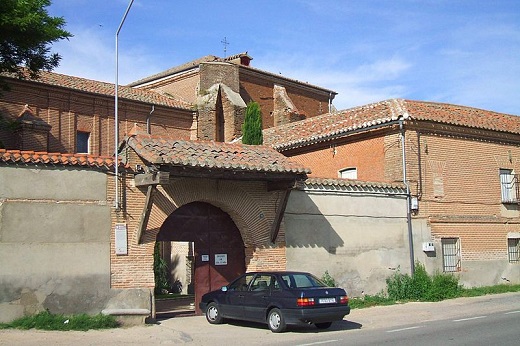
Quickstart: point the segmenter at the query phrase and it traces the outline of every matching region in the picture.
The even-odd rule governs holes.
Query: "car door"
[[[245,274],[237,279],[228,286],[224,301],[220,303],[222,315],[226,317],[238,319],[242,319],[244,315],[244,299],[248,291],[251,282],[254,276],[253,274]]]
[[[243,318],[247,320],[254,321],[265,322],[266,316],[266,311],[269,304],[272,290],[275,283],[275,276],[268,274],[257,274],[252,281],[248,291],[245,293],[243,302],[244,310],[244,314]]]

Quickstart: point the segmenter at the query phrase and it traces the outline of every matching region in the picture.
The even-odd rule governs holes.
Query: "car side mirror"
[[[222,288],[221,286],[221,291],[226,292],[228,290],[227,286],[223,286]]]

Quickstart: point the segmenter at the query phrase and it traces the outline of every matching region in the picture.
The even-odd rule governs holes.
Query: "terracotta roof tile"
[[[264,130],[264,144],[269,145],[276,149],[281,151],[297,147],[305,146],[324,141],[355,131],[398,120],[400,116],[413,120],[435,122],[489,130],[520,134],[520,117],[516,116],[468,107],[439,103],[398,99],[391,99],[333,113],[329,113],[300,121]]]
[[[176,166],[185,166],[209,168],[217,168],[227,170],[282,173],[305,174],[310,173],[309,169],[291,160],[269,147],[261,145],[245,145],[237,143],[227,143],[207,141],[192,141],[138,134],[127,138],[126,143],[135,150],[137,154],[147,161],[156,164],[170,164]]]
[[[406,193],[406,185],[402,183],[371,182],[367,181],[349,179],[337,178],[323,178],[317,177],[315,178],[309,178],[303,182],[308,187],[319,185],[326,186],[345,187],[364,188],[386,190],[393,190],[397,192]]]
[[[98,81],[72,76],[55,73],[54,72],[40,71],[38,79],[30,79],[27,75],[27,78],[21,80],[27,80],[32,82],[66,88],[84,92],[114,97],[115,95],[115,84]],[[118,89],[120,98],[135,101],[168,107],[191,110],[193,105],[184,101],[160,94],[156,92],[142,89],[138,89],[120,85]],[[16,79],[15,75],[3,73],[4,77]]]
[[[114,166],[114,157],[98,157],[85,154],[73,154],[51,153],[44,152],[24,151],[0,149],[0,162],[8,164],[42,164],[85,167],[109,169]]]

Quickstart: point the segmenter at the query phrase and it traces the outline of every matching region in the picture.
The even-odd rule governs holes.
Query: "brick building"
[[[406,181],[410,192],[410,239],[414,244],[413,258],[422,261],[430,271],[458,272],[464,284],[471,286],[487,285],[520,280],[519,251],[520,229],[520,197],[518,173],[520,169],[520,117],[456,105],[393,99],[324,115],[269,129],[264,131],[264,144],[270,144],[280,152],[312,170],[310,177],[331,178],[345,178],[392,183]]]
[[[1,126],[0,177],[6,182],[0,190],[0,249],[10,249],[15,244],[17,254],[33,254],[18,271],[22,258],[0,250],[3,266],[0,284],[5,293],[0,304],[5,319],[44,309],[65,313],[136,308],[145,316],[154,315],[153,251],[156,241],[193,244],[195,297],[228,281],[240,271],[263,269],[310,269],[318,276],[328,269],[342,286],[355,294],[380,292],[392,266],[409,273],[415,259],[424,263],[430,272],[436,269],[459,273],[465,285],[476,286],[508,281],[520,282],[518,255],[520,218],[518,209],[519,117],[459,106],[414,101],[390,100],[338,112],[332,109],[333,91],[253,68],[246,53],[227,58],[208,56],[120,88],[118,152],[121,160],[119,176],[115,178],[112,158],[115,148],[114,85],[44,71],[38,80],[7,79],[12,88],[0,97]],[[245,146],[238,143],[246,104],[253,99],[261,104],[265,146]],[[63,223],[64,215],[75,215],[79,222]],[[55,257],[61,247],[67,249],[65,257]],[[88,180],[97,194],[91,195],[85,184]],[[31,178],[38,190],[26,185]],[[18,220],[24,220],[23,229],[16,227]]]

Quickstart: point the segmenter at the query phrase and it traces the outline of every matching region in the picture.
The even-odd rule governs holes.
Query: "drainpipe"
[[[329,102],[328,109],[329,107],[328,112],[331,113],[332,111],[332,92],[330,92],[329,97]]]
[[[411,214],[411,199],[409,183],[407,179],[406,162],[405,137],[405,132],[403,124],[404,120],[403,117],[400,117],[399,122],[399,126],[401,134],[402,160],[403,183],[405,184],[406,188],[407,217],[408,239],[409,241],[410,259],[411,274],[413,277],[415,270],[414,252],[413,241],[412,223]]]
[[[151,134],[151,123],[150,125],[152,113],[156,110],[155,109],[154,105],[152,105],[152,108],[149,114],[149,116],[147,116],[146,126],[147,134]]]

